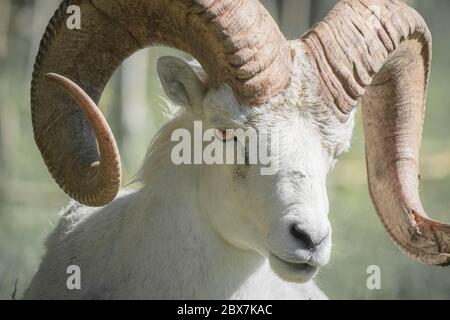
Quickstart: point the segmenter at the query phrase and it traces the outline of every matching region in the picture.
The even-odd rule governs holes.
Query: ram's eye
[[[215,133],[217,138],[223,141],[229,141],[234,139],[235,138],[234,131],[230,129],[216,129]]]

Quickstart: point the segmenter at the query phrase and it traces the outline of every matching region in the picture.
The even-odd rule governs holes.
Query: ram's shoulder
[[[114,214],[117,208],[122,208],[124,202],[126,202],[127,197],[134,193],[132,190],[122,190],[114,201],[106,206],[102,207],[89,207],[81,204],[75,201],[71,201],[68,205],[59,212],[60,217],[57,225],[54,231],[47,237],[46,246],[48,248],[54,243],[59,243],[69,237],[73,237],[86,231],[83,227],[87,221],[91,221],[95,225],[96,220],[101,224],[101,220],[108,220],[104,223],[111,223],[114,219]],[[89,228],[96,227],[91,224],[90,223]],[[105,219],[107,215],[109,219]]]

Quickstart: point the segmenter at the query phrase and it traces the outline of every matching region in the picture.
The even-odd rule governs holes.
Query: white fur
[[[347,150],[353,125],[353,119],[347,124],[340,124],[316,97],[317,87],[300,43],[292,43],[297,53],[290,86],[267,105],[250,108],[239,104],[228,86],[206,90],[201,108],[197,105],[180,110],[160,131],[153,142],[139,176],[143,187],[136,191],[122,191],[116,200],[103,208],[88,208],[72,202],[64,212],[56,229],[46,242],[47,252],[25,296],[28,299],[166,299],[322,299],[327,298],[311,280],[317,269],[306,271],[296,267],[301,262],[307,262],[316,267],[324,266],[329,260],[331,248],[331,231],[328,219],[328,201],[326,191],[326,175],[335,162],[335,156]],[[183,128],[191,130],[195,119],[200,119],[209,127],[239,128],[247,126],[276,129],[280,133],[279,150],[280,171],[274,176],[261,176],[257,165],[174,166],[169,158],[174,143],[169,140],[174,129]],[[320,242],[315,250],[307,250],[289,233],[289,229],[295,222],[316,242]],[[81,290],[68,290],[66,269],[70,264],[81,267]],[[185,68],[178,63],[181,81],[188,79]],[[187,90],[180,99],[184,102],[192,99],[188,84]]]

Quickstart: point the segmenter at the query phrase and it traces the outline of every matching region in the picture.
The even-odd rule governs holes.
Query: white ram
[[[378,213],[392,238],[408,254],[431,265],[447,264],[450,259],[449,226],[428,219],[418,199],[418,157],[431,55],[430,34],[423,20],[415,11],[399,1],[349,0],[340,2],[327,17],[299,40],[287,42],[261,3],[253,0],[180,0],[170,2],[159,0],[82,1],[63,1],[51,22],[41,44],[32,83],[32,115],[36,142],[51,173],[61,188],[75,200],[67,209],[47,243],[47,252],[24,298],[73,298],[77,299],[158,298],[320,299],[326,297],[312,281],[318,269],[329,261],[331,246],[326,177],[339,155],[348,149],[353,127],[355,105],[362,96],[367,146],[367,159],[370,190]],[[189,52],[199,63],[188,63],[170,56],[159,59],[158,70],[163,87],[173,102],[181,107],[154,139],[139,176],[143,186],[139,191],[118,193],[121,182],[120,158],[112,133],[96,106],[104,86],[117,66],[137,49],[156,43],[169,45]],[[278,164],[272,175],[261,175],[262,164],[176,165],[172,156],[176,144],[171,135],[179,128],[194,134],[196,121],[202,121],[203,129],[218,128],[213,145],[247,153],[248,144],[237,142],[224,129],[254,129],[258,134],[270,130],[278,148],[270,144],[270,158]],[[64,23],[65,13],[70,4],[80,5],[84,23],[82,30],[67,30]],[[68,290],[66,269],[73,264],[81,269],[81,290]]]

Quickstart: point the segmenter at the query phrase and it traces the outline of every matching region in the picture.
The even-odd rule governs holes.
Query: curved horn
[[[370,192],[377,212],[392,239],[406,254],[425,263],[435,265],[447,265],[450,261],[450,226],[430,219],[423,209],[418,193],[419,175],[419,156],[423,126],[426,94],[431,62],[431,35],[422,17],[414,10],[398,0],[347,0],[339,3],[326,18],[303,37],[320,81],[320,85],[327,104],[334,109],[339,119],[345,121],[356,105],[358,98],[362,97],[362,104],[366,141],[366,158]]]
[[[50,22],[42,39],[34,70],[31,91],[32,116],[35,140],[52,175],[61,188],[71,197],[85,205],[100,206],[111,201],[118,192],[121,176],[120,163],[114,139],[101,114],[93,109],[113,72],[126,58],[139,49],[155,44],[167,45],[188,52],[201,63],[208,76],[210,87],[226,83],[230,85],[241,102],[249,106],[264,103],[287,86],[292,58],[289,46],[273,20],[261,4],[255,0],[116,0],[64,0]],[[69,30],[66,25],[67,10],[70,5],[80,6],[82,26],[80,30]],[[45,76],[49,73],[60,74],[51,76],[52,82]],[[75,100],[68,95],[66,89],[74,96]],[[77,107],[77,100],[84,109]]]

